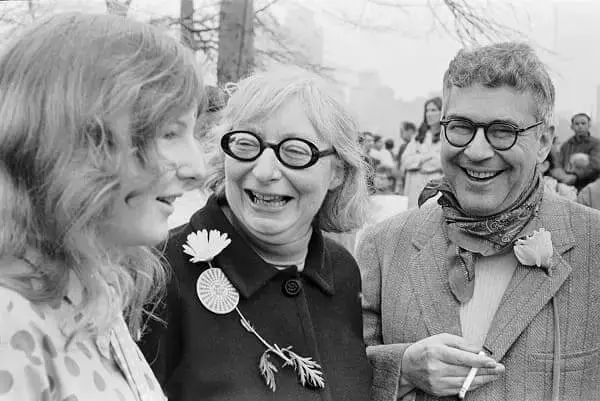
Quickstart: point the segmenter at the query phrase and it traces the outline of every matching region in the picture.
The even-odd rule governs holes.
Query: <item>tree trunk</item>
[[[109,14],[118,15],[126,18],[132,0],[106,0],[107,11]]]
[[[219,36],[219,51],[217,65],[217,74],[218,84],[221,85],[231,82],[236,82],[242,78],[247,76],[251,73],[254,66],[254,36],[253,21],[254,13],[253,0],[221,0],[220,11]]]
[[[181,0],[180,5],[180,18],[181,22],[180,26],[181,38],[181,42],[186,46],[193,49],[193,34],[191,30],[193,29],[194,0]]]

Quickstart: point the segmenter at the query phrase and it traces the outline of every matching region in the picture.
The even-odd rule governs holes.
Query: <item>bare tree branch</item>
[[[257,15],[262,13],[276,3],[280,1],[281,0],[271,0],[270,2],[263,6],[259,8],[255,9],[255,14]]]
[[[405,18],[410,18],[412,11],[419,9],[427,9],[432,19],[432,30],[440,30],[458,40],[463,44],[467,44],[506,39],[512,38],[520,34],[517,30],[499,21],[494,14],[493,10],[488,3],[482,4],[468,0],[427,0],[425,4],[410,3],[397,0],[369,0],[368,5],[385,13],[389,17],[394,11],[400,14]],[[387,32],[398,31],[404,24],[398,23],[363,22],[363,15],[359,18],[346,16],[342,10],[335,12],[325,12],[330,16],[344,23],[354,27],[375,32]],[[505,8],[515,14],[515,7],[508,1],[503,1]]]

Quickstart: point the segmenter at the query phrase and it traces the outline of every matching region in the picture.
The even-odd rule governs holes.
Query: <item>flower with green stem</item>
[[[291,345],[281,349],[276,343],[272,345],[261,336],[238,308],[239,300],[239,293],[221,269],[214,267],[212,260],[229,245],[231,241],[226,234],[222,234],[216,230],[202,230],[195,233],[190,233],[187,238],[187,243],[183,245],[184,252],[193,257],[189,260],[193,263],[207,262],[210,267],[200,274],[196,284],[197,295],[202,304],[210,311],[217,314],[227,314],[235,310],[239,316],[241,325],[249,332],[253,334],[266,348],[259,360],[259,371],[267,386],[274,392],[276,388],[275,374],[279,371],[270,358],[272,355],[280,358],[283,362],[282,367],[290,367],[295,370],[301,385],[319,388],[324,388],[325,384],[320,365],[310,357],[304,357],[293,352]]]

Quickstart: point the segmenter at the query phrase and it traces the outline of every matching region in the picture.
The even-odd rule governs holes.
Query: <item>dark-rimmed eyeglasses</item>
[[[453,117],[448,119],[442,118],[440,123],[444,130],[445,137],[449,144],[456,147],[465,147],[472,142],[479,128],[483,128],[485,138],[494,149],[502,151],[507,150],[514,146],[520,134],[544,123],[542,121],[538,121],[530,125],[523,128],[511,123],[503,121],[493,121],[486,124],[480,123],[476,123],[468,119],[459,117]]]
[[[298,138],[287,138],[276,144],[267,142],[255,133],[250,131],[241,130],[237,130],[226,133],[221,140],[221,146],[224,152],[236,160],[250,162],[259,158],[266,148],[272,148],[278,160],[285,166],[292,169],[302,169],[307,168],[313,165],[322,157],[335,154],[334,148],[319,150],[316,145],[306,139]]]

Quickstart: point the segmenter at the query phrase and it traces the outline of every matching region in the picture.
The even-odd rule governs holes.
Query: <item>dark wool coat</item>
[[[368,401],[372,374],[362,336],[362,322],[360,300],[360,274],[354,258],[340,245],[322,236],[316,228],[310,241],[304,271],[299,273],[292,269],[280,271],[263,261],[236,232],[222,211],[219,203],[226,202],[212,197],[205,207],[192,216],[190,223],[173,230],[166,249],[166,257],[173,270],[165,307],[159,312],[168,325],[153,324],[142,342],[141,347],[171,401],[225,400],[229,401],[268,400],[325,400]],[[321,364],[326,384],[324,389],[309,389],[300,385],[294,370],[282,366],[278,357],[270,357],[279,370],[276,376],[277,391],[272,392],[265,384],[258,370],[259,360],[266,348],[254,335],[244,329],[236,312],[220,315],[212,313],[201,304],[196,293],[196,282],[200,274],[208,267],[207,263],[191,263],[182,248],[189,234],[202,229],[215,229],[228,234],[233,242],[213,260],[214,267],[220,267],[240,293],[239,309],[265,340],[280,347],[293,346],[293,351],[304,357],[311,357]]]

